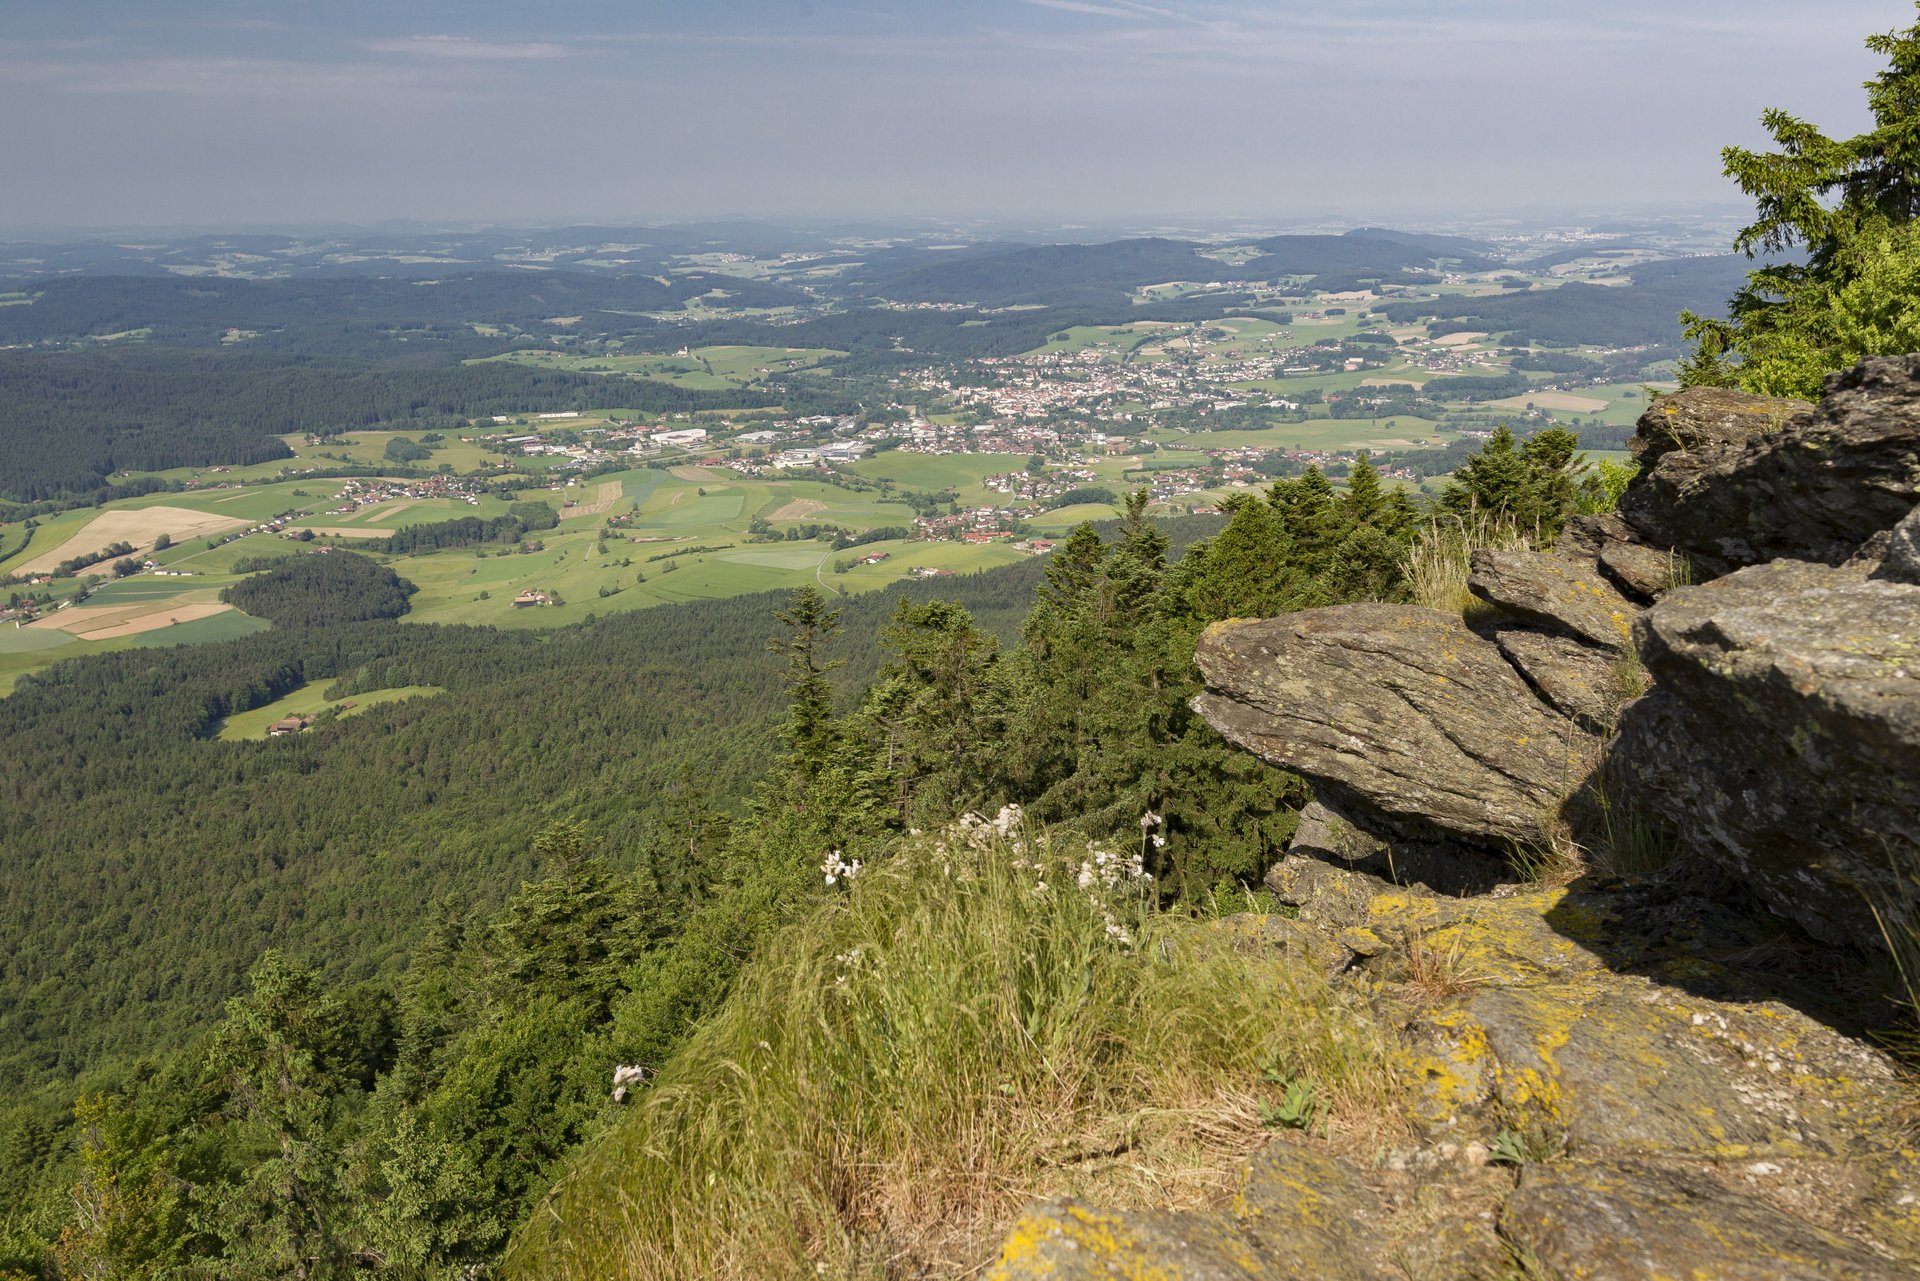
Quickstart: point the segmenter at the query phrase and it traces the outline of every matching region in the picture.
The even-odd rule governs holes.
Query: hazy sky
[[[1859,84],[1879,67],[1861,39],[1917,20],[1908,0],[795,0],[0,0],[0,226],[283,223],[390,219],[600,221],[705,215],[829,217],[912,214],[1070,218],[1347,213],[1362,217],[1527,205],[1600,208],[1738,198],[1718,172],[1722,144],[1759,141],[1757,114],[1775,104],[1847,133],[1867,122]]]

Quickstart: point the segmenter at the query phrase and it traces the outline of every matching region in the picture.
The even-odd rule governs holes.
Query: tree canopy
[[[1730,302],[1725,322],[1683,312],[1687,336],[1697,345],[1681,369],[1687,385],[1735,386],[1761,394],[1815,398],[1825,375],[1870,355],[1897,354],[1920,349],[1920,313],[1910,305],[1920,288],[1920,128],[1920,22],[1903,30],[1871,36],[1865,44],[1890,60],[1887,68],[1864,86],[1875,126],[1863,134],[1838,141],[1782,109],[1768,109],[1761,120],[1779,149],[1761,152],[1731,146],[1722,151],[1726,174],[1756,201],[1756,219],[1739,234],[1735,246],[1750,257],[1804,252],[1804,258],[1770,258],[1754,270]]]

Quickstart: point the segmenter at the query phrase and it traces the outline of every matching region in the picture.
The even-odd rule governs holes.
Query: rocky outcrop
[[[1880,937],[1868,899],[1885,903],[1896,879],[1920,875],[1920,587],[1797,562],[1774,562],[1675,593],[1643,616],[1636,635],[1656,690],[1625,711],[1612,755],[1614,776],[1627,798],[1686,832],[1691,843],[1725,860],[1774,898],[1781,909],[1823,938],[1872,948]]]
[[[1193,706],[1223,736],[1272,764],[1305,775],[1335,808],[1374,832],[1419,838],[1452,838],[1492,848],[1539,838],[1543,814],[1581,771],[1586,736],[1573,722],[1537,701],[1495,645],[1469,630],[1459,618],[1418,607],[1360,604],[1314,610],[1269,621],[1214,623],[1200,639],[1196,660],[1209,685]]]
[[[1494,630],[1493,639],[1501,653],[1550,706],[1596,734],[1610,729],[1612,716],[1622,700],[1617,673],[1618,651],[1601,648],[1564,636],[1523,628],[1505,627]]]
[[[1402,1115],[1356,1134],[1278,1138],[1247,1167],[1234,1199],[1202,1214],[1111,1212],[1061,1200],[1032,1207],[992,1275],[999,1278],[1466,1277],[1832,1279],[1920,1276],[1920,1157],[1911,1146],[1912,1090],[1879,1046],[1854,1030],[1886,1017],[1886,980],[1858,962],[1883,943],[1874,911],[1920,885],[1920,356],[1868,361],[1831,381],[1820,407],[1700,388],[1657,401],[1633,442],[1645,469],[1614,516],[1575,518],[1552,553],[1476,552],[1471,587],[1492,610],[1465,621],[1403,606],[1350,606],[1209,628],[1197,655],[1209,687],[1193,706],[1230,740],[1310,780],[1317,797],[1265,884],[1291,914],[1228,919],[1214,926],[1353,993],[1387,1041]],[[1692,855],[1649,877],[1587,876],[1561,889],[1474,876],[1471,849],[1524,845],[1597,758],[1594,736],[1618,723],[1604,765],[1577,794],[1615,816],[1666,822]]]
[[[1598,645],[1619,648],[1627,644],[1640,606],[1622,595],[1600,572],[1596,562],[1524,551],[1473,550],[1469,586],[1474,595],[1511,615]]]
[[[1890,1058],[1776,999],[1712,956],[1763,940],[1767,928],[1728,883],[1679,879],[1626,886],[1515,889],[1467,901],[1405,889],[1303,857],[1279,864],[1268,884],[1300,917],[1230,918],[1215,926],[1258,938],[1269,922],[1284,921],[1290,945],[1347,958],[1337,981],[1359,994],[1394,1042],[1394,1074],[1406,1084],[1404,1121],[1359,1136],[1277,1136],[1242,1172],[1234,1195],[1211,1212],[1178,1214],[1101,1210],[1073,1201],[1041,1202],[1023,1215],[991,1275],[1003,1281],[1088,1281],[1137,1276],[1216,1278],[1456,1278],[1522,1275],[1607,1278],[1896,1278],[1920,1265],[1920,1160],[1901,1143],[1904,1085]],[[1813,963],[1798,981],[1817,988],[1823,967]]]
[[[1873,570],[1872,576],[1877,579],[1920,586],[1920,507],[1917,508],[1890,531],[1886,546],[1882,551],[1879,565]]]
[[[1920,356],[1873,358],[1831,378],[1819,407],[1713,389],[1691,389],[1659,400],[1642,418],[1635,442],[1645,471],[1621,498],[1620,513],[1650,544],[1679,548],[1709,568],[1733,568],[1785,557],[1836,565],[1846,561],[1862,542],[1899,521],[1920,499]]]
[[[1861,1281],[1892,1281],[1911,1274],[1907,1268],[1871,1253],[1852,1240],[1780,1211],[1776,1205],[1703,1173],[1644,1162],[1628,1161],[1529,1168],[1502,1210],[1502,1230],[1509,1237],[1527,1242],[1531,1260],[1548,1276],[1567,1279],[1606,1278],[1610,1281],[1663,1281],[1667,1278],[1710,1275],[1718,1281],[1801,1281],[1808,1278],[1857,1278]]]

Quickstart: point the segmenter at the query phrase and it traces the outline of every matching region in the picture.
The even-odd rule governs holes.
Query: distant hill
[[[956,251],[938,261],[926,262],[927,250],[913,252],[925,264],[889,272],[890,261],[875,259],[849,277],[849,284],[895,302],[962,303],[991,307],[1031,304],[1070,306],[1109,303],[1140,287],[1172,281],[1270,282],[1283,277],[1314,276],[1316,287],[1338,288],[1433,268],[1446,261],[1472,271],[1498,265],[1486,256],[1487,246],[1463,238],[1367,229],[1342,235],[1284,235],[1248,242],[1260,255],[1237,266],[1205,256],[1197,243],[1159,238],[1136,238],[1091,245],[981,246]]]
[[[1646,346],[1675,341],[1678,315],[1683,309],[1711,315],[1722,314],[1728,298],[1743,284],[1752,262],[1740,255],[1726,255],[1652,263],[1629,270],[1630,286],[1606,286],[1574,282],[1556,288],[1488,297],[1455,297],[1383,304],[1378,310],[1394,323],[1404,324],[1425,320],[1445,329],[1522,334],[1545,343],[1611,346]]]
[[[1068,305],[1109,301],[1142,286],[1170,281],[1213,280],[1232,275],[1224,265],[1201,256],[1192,243],[1147,237],[1093,245],[1064,244],[1010,248],[995,252],[957,253],[957,259],[911,270],[888,278],[866,279],[874,295],[899,302],[966,303],[991,307],[1031,304]]]
[[[170,276],[77,276],[0,285],[32,294],[32,304],[0,307],[0,344],[78,338],[148,329],[156,340],[185,345],[217,345],[231,330],[264,331],[374,325],[389,328],[491,324],[538,325],[552,318],[605,313],[631,325],[629,313],[676,309],[688,300],[721,289],[735,307],[773,307],[809,303],[809,296],[785,286],[698,271],[662,280],[653,276],[494,270],[453,272],[433,282],[379,277],[326,278],[312,275],[289,280],[262,281]]]

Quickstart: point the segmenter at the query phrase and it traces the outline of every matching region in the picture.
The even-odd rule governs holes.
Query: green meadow
[[[277,721],[293,716],[316,717],[331,710],[341,716],[357,715],[379,705],[416,697],[431,696],[445,691],[439,686],[407,686],[378,690],[330,699],[324,697],[325,683],[304,685],[274,702],[231,716],[222,725],[219,736],[222,741],[237,742],[267,738],[267,728]]]
[[[500,362],[573,372],[632,375],[670,383],[692,390],[723,390],[750,386],[771,374],[792,372],[818,366],[822,361],[847,354],[837,350],[742,346],[713,346],[693,349],[683,356],[654,354],[615,355],[609,354],[580,355],[546,350],[517,350],[470,363]]]

